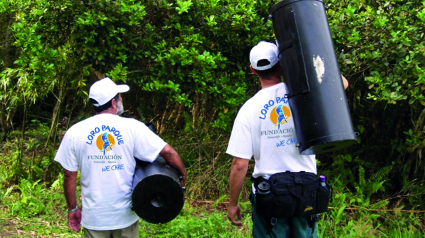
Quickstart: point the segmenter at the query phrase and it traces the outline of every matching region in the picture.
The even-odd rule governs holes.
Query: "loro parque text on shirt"
[[[102,132],[107,131],[108,131],[114,135],[117,139],[118,141],[118,145],[124,144],[124,141],[121,134],[119,133],[121,132],[113,127],[111,129],[110,127],[106,125],[102,125],[101,128],[102,128]],[[98,128],[100,127],[95,127],[89,134],[87,137],[89,141],[86,142],[87,144],[92,145],[94,139],[96,134],[98,134],[101,130]]]
[[[275,101],[271,100],[266,104],[264,105],[264,109],[261,110],[261,113],[263,115],[258,118],[262,119],[266,119],[266,116],[269,109],[271,107],[282,102],[285,104],[289,103],[288,102],[288,99],[284,97],[276,97],[276,104]]]

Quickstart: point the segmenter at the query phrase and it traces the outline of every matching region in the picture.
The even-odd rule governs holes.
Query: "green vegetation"
[[[231,160],[225,153],[230,130],[239,107],[260,88],[248,67],[248,56],[251,46],[263,39],[275,41],[267,11],[276,1],[220,0],[114,0],[84,0],[2,0],[0,7],[0,233],[19,237],[72,235],[67,228],[64,214],[65,204],[61,188],[61,167],[52,161],[66,128],[91,115],[91,106],[87,102],[87,90],[96,79],[107,76],[130,85],[131,91],[124,95],[125,116],[155,123],[157,130],[182,156],[189,172],[187,198],[227,202],[229,172]],[[425,0],[358,0],[354,1],[326,0],[327,14],[341,71],[351,84],[346,92],[354,126],[359,133],[357,145],[345,150],[318,156],[319,172],[333,182],[335,190],[331,211],[322,217],[319,233],[324,237],[424,237],[423,213],[406,213],[399,210],[425,210],[425,161],[423,157],[425,145],[425,34]],[[187,204],[178,220],[160,226],[141,223],[142,236],[160,237],[172,233],[181,236],[209,236],[246,237],[250,233],[249,204],[244,202],[245,226],[242,230],[230,227],[222,210],[208,210]],[[247,200],[251,183],[247,179],[242,200]],[[366,209],[382,209],[374,212]]]
[[[82,235],[71,231],[67,228],[65,200],[61,190],[63,177],[59,177],[50,188],[37,182],[31,183],[25,180],[15,187],[7,190],[5,194],[1,194],[2,202],[0,209],[0,232],[2,236],[11,237],[78,237]],[[348,207],[356,207],[355,202],[365,202],[363,197],[349,192],[336,192],[330,210],[321,217],[318,228],[318,237],[422,237],[425,226],[423,222],[423,215],[419,216],[413,213],[381,211],[368,212],[364,208],[357,211],[343,210]],[[250,213],[251,207],[248,201],[241,203],[244,226],[240,228],[233,227],[226,219],[225,203],[218,199],[213,202],[205,201],[186,200],[186,203],[180,215],[172,221],[166,224],[157,225],[148,223],[141,220],[139,225],[140,237],[250,237],[252,226]],[[335,184],[337,191],[343,190]],[[375,204],[370,207],[381,207]]]

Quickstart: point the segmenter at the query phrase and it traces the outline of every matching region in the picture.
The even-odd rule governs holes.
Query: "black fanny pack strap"
[[[317,223],[319,221],[318,216],[317,214],[312,214],[314,215],[311,215],[308,221],[308,226],[312,229],[312,233],[310,234],[313,234],[315,229],[315,223]]]
[[[266,234],[269,235],[270,235],[271,232],[275,224],[276,226],[277,222],[277,218],[272,217],[269,219],[265,219],[266,221],[265,227],[266,229]]]
[[[266,222],[265,226],[267,235],[270,235],[271,232],[275,224],[276,226],[277,222],[277,218],[272,217],[269,219],[265,219]],[[311,234],[313,234],[315,229],[315,222],[316,224],[319,220],[317,213],[312,215],[310,215],[307,219],[308,225],[312,230]],[[290,220],[289,218],[289,222],[292,222],[291,218]]]

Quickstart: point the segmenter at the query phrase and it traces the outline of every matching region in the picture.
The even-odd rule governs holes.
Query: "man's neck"
[[[262,89],[264,89],[278,84],[281,83],[280,77],[272,77],[274,78],[266,79],[261,79],[260,77],[260,81]]]
[[[98,116],[100,114],[111,114],[116,115],[116,111],[115,109],[111,107],[112,108],[109,108],[98,113],[97,112]]]

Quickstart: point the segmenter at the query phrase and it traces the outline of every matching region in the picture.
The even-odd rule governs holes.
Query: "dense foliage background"
[[[27,187],[45,186],[53,189],[61,171],[60,165],[53,163],[55,152],[66,129],[73,124],[92,115],[92,108],[87,99],[87,92],[90,85],[98,79],[107,76],[130,85],[131,91],[123,95],[126,116],[134,117],[146,122],[154,122],[159,132],[182,156],[189,171],[188,196],[194,198],[225,199],[228,192],[228,180],[231,158],[224,154],[233,121],[240,106],[260,88],[256,77],[250,73],[248,55],[252,46],[261,40],[275,41],[267,10],[277,1],[227,0],[142,0],[2,0],[0,4],[0,156],[0,205],[15,201],[15,206],[8,206],[15,214],[28,215],[44,214],[48,210],[22,211],[18,208],[29,204]],[[358,144],[346,150],[318,156],[320,172],[331,178],[337,191],[335,204],[352,207],[425,209],[425,160],[423,156],[425,144],[425,39],[425,1],[393,0],[326,0],[327,15],[341,71],[351,84],[346,91],[354,125],[359,133]]]

